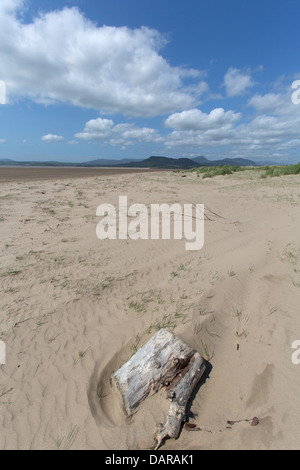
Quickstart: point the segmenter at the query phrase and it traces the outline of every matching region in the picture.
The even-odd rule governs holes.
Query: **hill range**
[[[209,160],[203,156],[192,158],[173,158],[162,156],[152,156],[145,159],[124,159],[120,160],[100,159],[93,160],[81,163],[72,163],[53,161],[48,161],[44,162],[38,161],[17,161],[10,159],[4,159],[0,160],[0,166],[22,166],[31,167],[35,166],[52,167],[108,167],[143,168],[174,169],[188,169],[205,166],[217,166],[221,165],[240,166],[257,166],[258,164],[251,160],[240,158],[226,158],[219,160]]]

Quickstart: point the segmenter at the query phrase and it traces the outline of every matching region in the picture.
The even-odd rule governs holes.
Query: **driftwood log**
[[[188,401],[195,387],[199,381],[205,369],[205,364],[203,359],[198,353],[183,342],[167,329],[161,329],[133,356],[117,371],[112,376],[112,383],[121,400],[127,415],[131,416],[136,410],[138,406],[148,395],[156,392],[162,387],[166,388],[166,398],[171,401],[165,424],[158,427],[156,438],[158,448],[166,437],[174,438],[178,437]]]
[[[157,443],[156,448],[157,450],[164,439],[168,437],[173,438],[177,438],[179,434],[182,423],[185,417],[186,409],[189,399],[194,389],[204,372],[206,367],[203,359],[196,351],[194,355],[190,360],[188,364],[179,375],[179,376],[175,378],[168,389],[168,393],[167,394],[168,398],[171,402],[165,425],[159,425],[155,439]]]

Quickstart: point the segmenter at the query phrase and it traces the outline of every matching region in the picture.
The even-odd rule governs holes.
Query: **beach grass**
[[[229,165],[207,166],[200,167],[187,170],[189,172],[195,173],[199,176],[202,175],[202,179],[211,178],[217,176],[231,175],[235,173],[240,172],[247,170],[254,171],[261,171],[260,178],[274,177],[278,176],[291,175],[296,175],[300,174],[300,162],[296,164],[286,165],[269,165],[252,167],[250,166],[235,166]]]

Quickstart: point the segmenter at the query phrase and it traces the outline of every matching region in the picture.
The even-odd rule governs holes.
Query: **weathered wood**
[[[189,362],[196,352],[183,342],[167,329],[161,329],[127,362],[116,372],[112,376],[112,382],[121,399],[128,416],[131,416],[134,411],[138,406],[150,393],[155,392],[162,386],[168,386],[179,373]]]
[[[116,372],[112,376],[112,384],[119,395],[127,415],[131,416],[138,406],[150,393],[155,392],[162,386],[166,387],[166,399],[171,401],[165,424],[159,425],[155,438],[157,445],[154,449],[158,449],[165,438],[178,438],[182,423],[185,419],[186,407],[192,393],[204,372],[206,367],[204,359],[198,353],[183,342],[167,329],[161,329],[127,362]]]
[[[196,351],[185,368],[173,381],[168,388],[167,395],[171,402],[165,425],[159,425],[156,437],[157,444],[155,449],[159,448],[163,440],[168,437],[173,438],[177,438],[179,434],[182,422],[185,418],[186,406],[194,389],[204,372],[206,367],[203,359]]]

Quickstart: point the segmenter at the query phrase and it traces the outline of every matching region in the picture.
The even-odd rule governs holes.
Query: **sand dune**
[[[203,180],[190,172],[183,179],[181,173],[165,172],[109,175],[80,178],[19,180],[2,182],[0,191],[1,295],[0,339],[6,343],[6,364],[0,366],[0,449],[144,449],[152,447],[156,424],[165,420],[159,393],[147,399],[130,421],[126,420],[111,389],[109,376],[160,328],[166,326],[207,359],[211,366],[190,406],[187,419],[202,429],[192,432],[184,428],[177,440],[167,440],[161,449],[299,449],[299,398],[300,366],[292,364],[292,342],[300,338],[299,296],[300,292],[300,207],[299,175],[261,180],[256,172],[246,171],[229,176]],[[127,195],[130,203],[203,203],[210,217],[205,222],[205,241],[201,251],[185,251],[184,240],[99,240],[96,236],[96,207],[105,201],[117,206],[119,195]],[[252,427],[248,420],[257,416],[260,424]],[[240,421],[229,426],[227,420]]]

